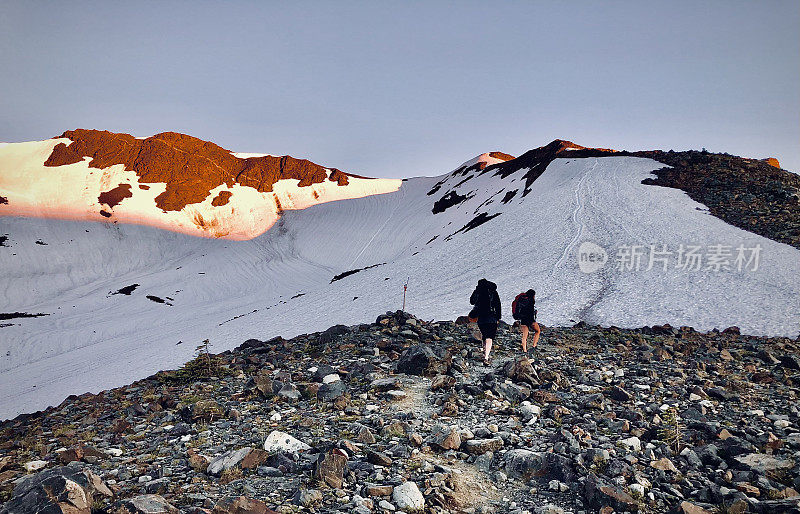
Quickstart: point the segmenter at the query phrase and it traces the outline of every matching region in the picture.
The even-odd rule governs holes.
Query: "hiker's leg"
[[[488,361],[489,357],[492,347],[492,342],[493,344],[492,338],[486,338],[484,344],[484,361]]]
[[[522,351],[527,354],[527,340],[529,333],[528,325],[522,324],[520,326],[522,334]]]
[[[538,323],[534,322],[532,326],[534,330],[534,334],[532,344],[533,349],[537,346],[541,331],[541,330]]]

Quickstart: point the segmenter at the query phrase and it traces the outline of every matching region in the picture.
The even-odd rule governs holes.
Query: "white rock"
[[[322,380],[322,383],[325,384],[335,382],[340,380],[340,376],[336,373],[330,373],[332,374],[325,375]]]
[[[280,451],[287,452],[295,452],[309,450],[311,447],[305,443],[284,432],[276,431],[272,431],[267,437],[264,443],[264,450],[271,452],[276,452]]]
[[[123,454],[123,450],[118,448],[109,448],[104,450],[104,453],[115,457],[119,457]]]
[[[625,447],[635,452],[640,452],[642,447],[641,445],[641,441],[638,437],[634,436],[629,438],[620,440],[619,443]]]
[[[380,508],[388,511],[393,512],[397,509],[394,505],[387,501],[382,499],[378,504]]]
[[[787,428],[790,424],[791,423],[787,420],[779,419],[774,421],[774,426],[777,428]]]
[[[404,482],[404,483],[394,488],[392,498],[398,509],[410,512],[423,512],[425,501],[424,497],[417,486],[414,482]]]
[[[636,484],[631,484],[629,487],[632,493],[633,493],[640,498],[643,498],[645,493],[645,488],[642,484],[634,483]]]
[[[552,504],[547,504],[547,505],[536,507],[535,512],[537,514],[563,514],[566,512],[562,508]]]
[[[523,402],[520,406],[519,410],[524,420],[531,420],[537,418],[541,416],[541,408],[537,405],[531,405],[533,404]]]
[[[40,460],[35,460],[24,463],[24,467],[29,473],[38,471],[42,469],[47,466],[48,462]]]

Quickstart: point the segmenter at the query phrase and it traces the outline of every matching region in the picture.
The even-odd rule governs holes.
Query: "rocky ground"
[[[262,514],[272,512],[514,512],[800,512],[800,359],[797,340],[743,336],[734,328],[705,334],[666,326],[629,330],[578,325],[568,328],[544,328],[540,346],[526,358],[519,350],[519,332],[504,324],[498,332],[498,350],[490,366],[483,366],[469,325],[450,322],[426,322],[400,312],[380,316],[374,324],[340,327],[291,339],[249,340],[234,351],[213,356],[205,347],[181,370],[163,372],[131,385],[94,395],[72,396],[54,409],[0,423],[0,513],[70,512],[156,513],[161,512]]]

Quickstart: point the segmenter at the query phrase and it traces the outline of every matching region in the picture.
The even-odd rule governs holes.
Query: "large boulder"
[[[427,345],[420,344],[411,347],[404,351],[398,360],[396,370],[400,373],[404,373],[409,375],[426,376],[433,376],[439,373],[443,373],[446,368],[444,361]]]
[[[425,499],[415,482],[405,482],[393,488],[392,498],[398,509],[410,513],[423,511],[425,506]]]
[[[95,501],[103,497],[112,497],[112,493],[99,477],[88,470],[84,470],[78,467],[62,466],[43,471],[31,476],[27,477],[14,488],[11,499],[0,509],[0,514],[34,514],[39,513],[90,514]]]

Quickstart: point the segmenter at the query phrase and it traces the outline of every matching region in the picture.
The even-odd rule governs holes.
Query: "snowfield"
[[[0,234],[9,237],[0,251],[0,312],[44,313],[48,316],[0,320],[0,419],[58,404],[69,394],[95,392],[138,379],[162,369],[178,367],[193,356],[196,345],[209,338],[214,353],[233,348],[249,338],[289,337],[342,324],[371,323],[379,313],[401,307],[403,284],[409,279],[406,309],[424,319],[452,319],[469,311],[468,297],[479,277],[497,282],[506,321],[511,321],[510,304],[515,294],[530,287],[536,288],[539,319],[544,325],[570,324],[579,321],[629,327],[667,323],[707,330],[737,325],[745,334],[798,336],[800,322],[800,251],[724,223],[679,190],[640,184],[661,163],[635,157],[556,158],[523,197],[524,169],[504,178],[481,172],[406,180],[392,192],[311,205],[285,211],[272,228],[251,240],[208,239],[142,225],[19,217],[0,217]],[[704,267],[722,253],[732,269],[684,269],[679,262],[679,248],[699,247]],[[582,273],[578,263],[579,248],[588,241],[606,250],[608,261],[593,273]],[[433,215],[433,203],[449,190],[467,199]],[[735,258],[739,249],[760,248],[759,260],[737,269]],[[648,270],[650,245],[667,252]],[[643,252],[639,266],[625,256]],[[370,267],[333,281],[336,274]],[[111,294],[136,283],[130,294]],[[469,222],[489,219],[467,231]],[[427,194],[438,183],[440,190]]]

